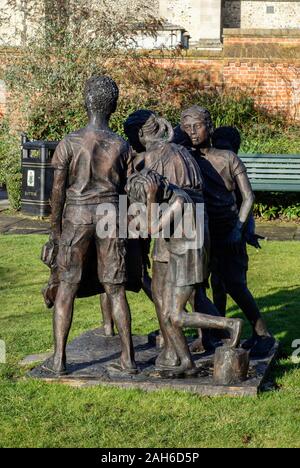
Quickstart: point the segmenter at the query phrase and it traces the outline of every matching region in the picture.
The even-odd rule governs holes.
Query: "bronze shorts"
[[[126,251],[126,239],[121,239],[117,237],[100,239],[97,235],[96,229],[97,225],[97,219],[96,215],[97,205],[72,206],[67,207],[65,211],[57,261],[60,281],[64,281],[71,284],[80,284],[84,268],[89,257],[89,251],[93,243],[96,245],[97,257],[97,266],[98,276],[100,283],[115,284],[124,284],[126,281],[126,267],[125,263]]]

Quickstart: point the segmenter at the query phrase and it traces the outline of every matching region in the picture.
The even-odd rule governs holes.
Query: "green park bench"
[[[300,192],[300,154],[294,155],[283,155],[261,154],[241,154],[240,157],[247,167],[247,171],[254,191],[279,192]]]
[[[51,193],[53,177],[53,171],[51,168],[51,158],[58,142],[38,141],[29,141],[25,135],[22,135],[21,143],[22,161],[22,211],[30,215],[47,216],[51,211],[50,203],[49,201]],[[279,192],[300,192],[300,154],[296,155],[247,154],[241,154],[240,157],[246,165],[248,174],[254,191]],[[35,151],[39,155],[33,155]]]

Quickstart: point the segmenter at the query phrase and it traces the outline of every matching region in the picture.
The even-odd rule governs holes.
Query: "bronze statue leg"
[[[106,293],[102,293],[104,294],[100,294],[100,302],[101,310],[103,321],[103,327],[105,336],[110,337],[111,337],[115,335],[114,328],[114,323],[112,315],[111,305],[107,295]]]
[[[218,317],[220,314],[218,310],[214,304],[209,299],[206,294],[206,290],[204,285],[198,285],[195,291],[193,312],[200,311],[205,314]],[[192,344],[190,348],[192,352],[211,351],[215,349],[218,338],[217,331],[213,335],[210,329],[204,329],[198,328],[198,338]],[[226,337],[226,334],[223,336]]]
[[[180,290],[185,288],[174,287],[174,300],[171,318],[173,325],[179,327],[210,329],[227,330],[230,332],[230,341],[229,345],[232,347],[238,346],[240,341],[243,321],[239,319],[231,319],[222,317],[215,315],[211,315],[200,313],[191,313],[189,314],[184,311],[182,306],[180,311],[179,306],[181,305],[180,294]]]
[[[122,285],[118,285],[104,284],[110,309],[112,312],[113,319],[118,331],[121,343],[121,366],[123,370],[133,370],[137,368],[134,358],[134,351],[131,332],[131,318],[130,311],[126,296],[125,287]]]
[[[179,357],[181,361],[181,369],[186,370],[193,368],[194,366],[187,342],[182,332],[182,328],[224,329],[230,331],[230,346],[235,348],[239,344],[241,336],[243,321],[238,319],[229,319],[218,316],[214,316],[201,313],[188,313],[183,310],[193,290],[193,286],[187,286],[181,287],[169,285],[166,289],[169,291],[164,297],[164,302],[165,316],[170,319],[175,331],[170,337]]]
[[[179,360],[175,349],[169,336],[170,333],[172,333],[172,328],[168,334],[167,328],[171,326],[169,320],[166,320],[163,313],[163,299],[165,292],[166,281],[166,277],[168,269],[168,264],[154,261],[153,263],[152,282],[152,293],[158,319],[161,331],[164,341],[164,346],[162,351],[158,357],[156,361],[156,367],[164,367],[162,366],[170,367],[175,366],[179,364]]]
[[[195,368],[192,358],[188,345],[188,344],[183,332],[181,323],[179,324],[176,318],[185,307],[194,289],[193,286],[176,287],[170,283],[166,282],[163,299],[163,315],[168,336],[180,360],[180,370],[183,371]],[[184,312],[188,317],[188,313]]]
[[[227,293],[225,285],[221,277],[217,275],[214,273],[212,273],[211,278],[211,284],[213,296],[213,301],[216,307],[222,316],[224,317],[226,316],[227,298]]]
[[[58,289],[55,304],[53,323],[54,340],[55,348],[51,366],[53,371],[58,374],[62,374],[66,372],[66,345],[72,321],[75,296],[79,286],[78,284],[69,284],[65,282],[61,282]]]

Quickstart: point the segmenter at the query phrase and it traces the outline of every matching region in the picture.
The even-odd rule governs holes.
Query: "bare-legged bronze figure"
[[[141,109],[130,115],[123,126],[130,143],[136,151],[139,151],[139,161],[135,169],[140,170],[145,167],[167,178],[169,182],[184,190],[192,199],[194,203],[203,204],[203,180],[199,166],[197,162],[186,148],[179,144],[172,142],[174,134],[170,123],[148,110]],[[157,280],[152,281],[153,298],[157,309],[162,307],[162,297],[161,283],[163,285],[169,259],[169,253],[164,239],[155,239],[153,253],[153,269]],[[202,310],[211,315],[219,315],[217,310],[207,298],[205,292],[205,285],[208,281],[209,273],[208,267],[209,255],[198,265],[198,269],[203,269],[204,280],[202,285],[198,285],[189,300],[193,311]],[[210,338],[210,333],[199,330],[200,339],[196,342],[196,348],[204,350],[213,349],[214,345]],[[205,243],[206,251],[209,252],[209,237],[207,212],[204,216],[205,228]],[[170,362],[175,362],[177,357],[168,353]],[[161,355],[164,360],[165,349]]]
[[[131,316],[125,293],[126,271],[125,264],[126,240],[119,237],[118,225],[114,234],[103,238],[97,234],[97,224],[101,218],[98,209],[101,205],[109,203],[118,216],[119,202],[119,195],[123,193],[127,177],[133,170],[133,158],[128,144],[109,129],[109,118],[116,109],[119,92],[116,83],[108,76],[93,77],[87,81],[85,89],[85,104],[89,121],[88,126],[68,135],[57,147],[52,162],[54,169],[54,182],[52,194],[52,230],[51,239],[58,248],[57,262],[59,278],[59,283],[55,304],[53,327],[55,346],[54,356],[50,365],[52,371],[58,374],[66,373],[66,344],[73,317],[74,300],[78,291],[89,248],[92,243],[96,243],[98,276],[107,296],[107,300],[120,336],[121,346],[120,370],[130,373],[136,372],[131,332]]]
[[[195,287],[203,282],[203,271],[201,267],[205,248],[203,243],[199,246],[185,236],[184,231],[182,237],[177,237],[173,230],[166,239],[169,253],[169,261],[167,265],[165,280],[161,292],[162,304],[158,311],[158,318],[161,325],[165,343],[164,353],[157,363],[157,368],[161,370],[169,370],[178,374],[195,372],[195,368],[186,339],[183,333],[183,328],[189,327],[196,328],[225,329],[229,331],[230,337],[229,345],[235,348],[239,344],[242,328],[242,321],[215,316],[199,313],[187,313],[184,309]],[[191,199],[183,190],[168,184],[167,180],[156,173],[144,168],[140,173],[136,173],[129,178],[126,189],[131,200],[140,203],[147,203],[148,215],[148,229],[150,234],[154,235],[167,229],[175,223],[178,218],[183,215],[183,211],[189,204],[193,214],[195,208]],[[152,211],[156,203],[167,203],[168,207],[157,220]],[[161,270],[153,270],[153,283],[161,281]],[[178,360],[174,359],[172,349],[168,348],[170,343],[174,347]],[[192,215],[191,223],[197,223]]]

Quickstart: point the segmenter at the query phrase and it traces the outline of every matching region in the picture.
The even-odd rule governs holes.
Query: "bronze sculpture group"
[[[48,370],[58,375],[66,374],[66,346],[72,320],[75,297],[100,293],[105,335],[111,336],[117,328],[121,346],[120,362],[113,364],[113,370],[125,374],[139,373],[135,360],[131,329],[131,316],[126,296],[126,289],[138,290],[143,288],[155,305],[161,333],[161,349],[156,361],[157,371],[169,371],[173,376],[197,374],[192,355],[192,351],[212,349],[220,345],[221,337],[229,348],[239,347],[243,321],[226,317],[226,295],[230,295],[243,312],[253,328],[252,338],[243,343],[243,348],[260,357],[267,354],[275,343],[247,286],[248,261],[246,243],[259,247],[252,212],[254,197],[244,164],[238,157],[239,136],[236,130],[224,127],[215,131],[209,111],[196,105],[182,112],[180,124],[175,129],[165,120],[148,110],[139,110],[130,115],[123,125],[128,142],[109,129],[109,121],[117,106],[119,92],[116,83],[108,76],[94,76],[87,81],[84,96],[88,119],[86,127],[68,135],[60,142],[53,157],[54,179],[52,194],[52,220],[50,241],[44,249],[44,258],[51,269],[50,281],[43,294],[48,307],[54,306],[53,328],[55,349],[53,357],[47,365]],[[145,206],[146,228],[133,239],[121,233],[120,218],[120,196],[126,196],[130,206],[136,203]],[[107,205],[114,208],[115,229],[104,237],[99,232],[99,226],[105,219]],[[177,236],[177,220],[182,219],[186,205],[190,208],[188,217],[194,238],[188,237],[185,226]],[[198,328],[200,337],[189,347],[183,328]],[[148,273],[151,236],[153,240],[152,269],[152,282]],[[213,291],[214,303],[207,298],[206,291],[210,276]],[[202,206],[199,238],[195,238],[199,221],[198,206]],[[186,311],[187,303],[192,305],[192,313]],[[163,207],[158,216],[153,212]]]

